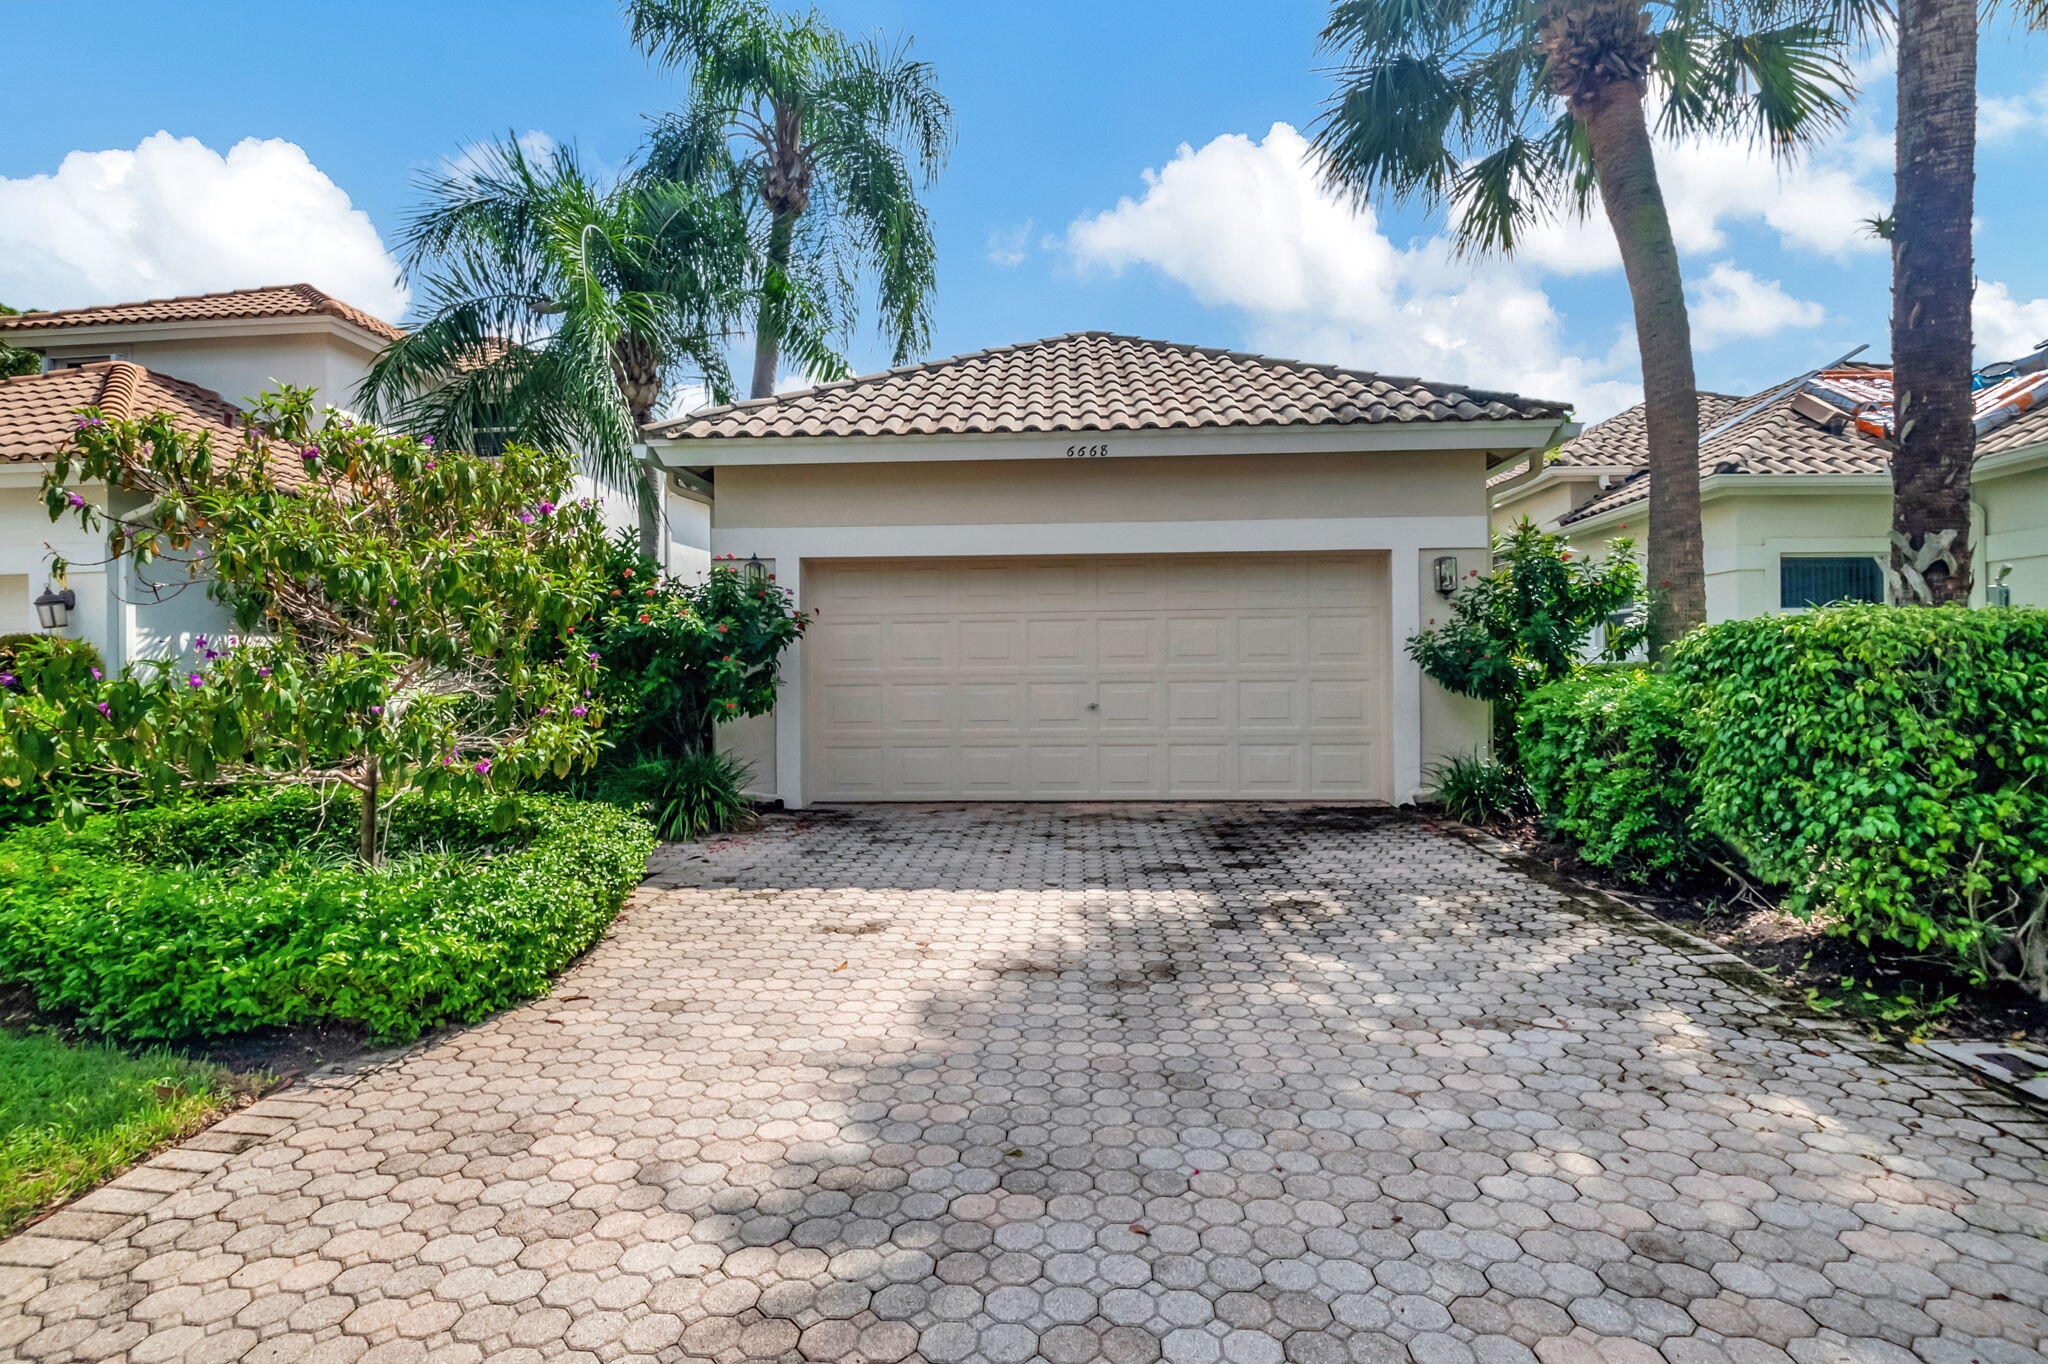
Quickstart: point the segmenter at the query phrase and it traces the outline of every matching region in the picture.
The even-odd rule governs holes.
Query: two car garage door
[[[806,792],[816,800],[1267,798],[1388,799],[1390,783],[1386,556],[1360,553],[827,561],[807,564],[805,603],[818,614],[804,646]]]

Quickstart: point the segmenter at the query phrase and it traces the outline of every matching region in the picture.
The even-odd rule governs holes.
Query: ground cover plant
[[[40,1211],[100,1183],[163,1144],[188,1134],[234,1101],[240,1082],[222,1068],[162,1051],[128,1053],[108,1045],[71,1042],[45,1030],[0,1028],[0,1236],[17,1230]]]
[[[511,811],[482,793],[412,793],[390,810],[389,858],[374,868],[354,857],[353,804],[298,787],[93,816],[76,830],[46,823],[0,839],[0,981],[22,985],[41,1009],[72,1017],[91,1030],[125,1041],[217,1037],[258,1028],[339,1022],[386,1041],[407,1040],[443,1022],[468,1022],[546,990],[550,977],[594,942],[640,877],[654,840],[643,820],[603,805],[529,793]]]

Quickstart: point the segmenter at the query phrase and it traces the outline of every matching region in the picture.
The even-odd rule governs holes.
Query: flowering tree
[[[1527,519],[1493,537],[1494,568],[1483,574],[1475,569],[1451,601],[1449,619],[1409,639],[1407,649],[1426,674],[1451,691],[1493,702],[1496,750],[1507,756],[1513,752],[1516,710],[1522,698],[1536,687],[1563,678],[1588,659],[1588,643],[1602,624],[1610,626],[1599,657],[1618,661],[1644,645],[1647,638],[1646,617],[1641,600],[1642,575],[1628,540],[1614,540],[1604,560],[1575,559],[1562,537],[1542,532]]]
[[[361,856],[378,860],[382,812],[406,789],[510,788],[529,776],[587,766],[598,752],[597,650],[579,630],[602,597],[603,531],[593,507],[561,504],[572,475],[570,457],[514,447],[495,459],[435,450],[430,442],[390,435],[330,409],[316,419],[310,389],[265,396],[244,431],[192,433],[165,414],[120,421],[88,408],[43,483],[53,520],[69,514],[107,535],[108,560],[199,586],[230,609],[238,634],[195,641],[196,661],[145,660],[110,678],[80,658],[52,660],[29,686],[0,690],[0,781],[13,786],[61,770],[106,772],[161,795],[188,783],[283,783],[348,788],[359,795]],[[73,489],[78,482],[101,482],[143,499],[137,511],[112,515]]]
[[[709,752],[717,723],[766,713],[774,707],[780,654],[808,627],[809,617],[792,609],[789,594],[768,575],[755,576],[725,559],[715,561],[701,581],[661,580],[652,559],[615,548],[608,608],[602,620],[606,668],[604,686],[619,731],[646,748],[673,753]]]

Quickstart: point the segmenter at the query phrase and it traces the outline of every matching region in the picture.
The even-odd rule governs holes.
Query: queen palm
[[[1455,237],[1466,249],[1511,251],[1531,225],[1560,211],[1585,211],[1596,189],[1616,239],[1632,298],[1643,379],[1650,479],[1647,577],[1656,590],[1650,626],[1653,653],[1705,619],[1698,467],[1699,421],[1688,315],[1677,251],[1658,179],[1650,117],[1655,99],[1662,131],[1675,135],[1753,134],[1774,151],[1793,148],[1839,121],[1851,84],[1834,6],[1735,0],[1343,0],[1331,12],[1323,41],[1347,60],[1314,139],[1328,184],[1354,195],[1421,196],[1451,209]]]
[[[763,269],[763,287],[755,306],[751,397],[770,397],[792,332],[805,308],[845,329],[855,314],[863,278],[871,276],[882,327],[900,364],[928,346],[936,248],[917,190],[940,167],[952,141],[952,115],[927,63],[912,59],[905,48],[848,38],[815,13],[780,15],[760,0],[627,0],[633,39],[654,60],[681,71],[690,84],[689,104],[659,126],[648,160],[649,171],[687,183],[730,189],[745,203]]]
[[[642,507],[643,537],[651,539],[653,494],[633,453],[639,427],[656,415],[669,388],[687,378],[724,397],[731,387],[722,352],[727,332],[744,310],[752,278],[744,220],[728,198],[635,174],[602,183],[586,172],[572,148],[557,146],[536,154],[511,140],[471,149],[461,163],[423,178],[424,202],[405,226],[401,246],[421,321],[379,355],[356,395],[369,417],[471,449],[513,442],[581,451],[590,473],[614,486],[634,488]]]

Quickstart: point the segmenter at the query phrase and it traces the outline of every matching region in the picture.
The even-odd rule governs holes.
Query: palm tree
[[[1328,184],[1352,195],[1419,196],[1453,209],[1455,237],[1466,250],[1512,250],[1529,226],[1560,210],[1584,212],[1596,189],[1616,239],[1633,302],[1644,387],[1650,481],[1647,579],[1658,589],[1650,623],[1653,654],[1705,619],[1699,492],[1697,391],[1682,274],[1658,176],[1649,112],[1653,89],[1661,103],[1661,131],[1678,135],[1751,134],[1777,152],[1795,147],[1839,121],[1852,85],[1839,31],[1825,6],[1756,0],[1345,0],[1334,7],[1322,38],[1348,62],[1319,122],[1315,142]]]
[[[670,386],[686,378],[701,380],[721,399],[730,394],[723,349],[727,331],[744,311],[751,278],[745,220],[730,200],[706,191],[632,175],[601,184],[584,170],[572,148],[558,146],[536,155],[510,139],[472,149],[461,163],[423,177],[424,204],[407,223],[400,243],[422,321],[380,353],[356,395],[367,416],[468,449],[490,449],[508,442],[579,450],[591,475],[616,487],[633,487],[641,507],[643,542],[652,545],[658,499],[633,451],[640,427],[653,418]]]
[[[797,328],[825,319],[844,328],[854,315],[861,275],[872,275],[884,330],[901,364],[928,346],[936,248],[917,190],[942,165],[954,135],[951,108],[936,88],[929,64],[910,58],[905,47],[848,38],[815,13],[779,15],[761,0],[626,0],[633,39],[652,59],[681,71],[690,83],[690,103],[659,126],[647,163],[650,172],[688,183],[728,188],[744,197],[765,272],[755,318],[755,353],[750,395],[759,399],[773,394],[779,366]],[[790,356],[816,374],[813,357]]]

